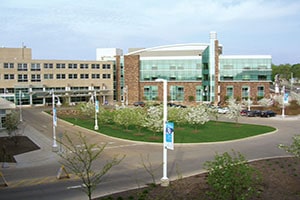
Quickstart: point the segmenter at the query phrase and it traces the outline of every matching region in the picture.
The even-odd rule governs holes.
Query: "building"
[[[218,43],[216,32],[210,32],[210,39],[208,43],[198,43],[161,46],[151,48],[129,49],[128,53],[123,56],[117,55],[114,59],[116,63],[116,69],[115,73],[116,81],[115,93],[118,100],[124,101],[130,105],[134,102],[139,101],[157,100],[161,101],[163,93],[162,88],[162,83],[155,81],[157,78],[168,80],[168,100],[174,102],[178,102],[186,104],[194,104],[200,102],[212,103],[216,105],[220,103],[224,103],[228,98],[232,97],[239,100],[249,98],[255,102],[261,98],[265,97],[269,97],[269,88],[271,80],[271,65],[272,59],[270,55],[223,55],[223,46]]]
[[[42,60],[32,59],[32,52],[30,48],[23,47],[21,48],[0,48],[0,97],[4,98],[13,102],[17,105],[23,105],[28,106],[52,104],[51,94],[54,93],[62,103],[73,105],[79,102],[86,102],[92,97],[96,96],[100,103],[113,103],[113,80],[114,62],[110,61],[97,61],[69,60]]]
[[[131,105],[137,101],[145,101],[162,100],[163,92],[162,83],[154,80],[158,78],[168,80],[168,100],[185,104],[208,103],[218,104],[223,103],[230,97],[240,100],[249,98],[255,102],[264,97],[269,97],[270,93],[269,88],[271,80],[271,67],[272,57],[268,55],[223,55],[223,46],[219,44],[216,32],[211,32],[208,43],[198,43],[170,45],[147,48],[131,49],[124,55],[122,49],[112,48],[97,48],[95,61],[69,60],[42,60],[32,59],[32,53],[30,48],[0,48],[0,96],[13,102],[17,105],[46,105],[52,103],[51,93],[59,97],[61,102],[72,105],[78,102],[86,102],[95,94],[102,104],[111,104],[115,101]]]

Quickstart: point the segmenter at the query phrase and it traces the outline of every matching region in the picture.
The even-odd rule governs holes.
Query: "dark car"
[[[139,106],[144,107],[145,105],[145,103],[141,101],[137,101],[139,102],[134,102],[133,105],[135,106]]]
[[[171,107],[185,108],[186,108],[186,106],[178,104],[172,103],[168,103],[167,105]]]
[[[270,110],[265,110],[267,111],[262,111],[261,113],[261,117],[272,117],[276,116],[276,113],[274,111]]]
[[[261,116],[261,111],[259,110],[251,110],[253,111],[248,111],[247,114],[248,117],[256,117]]]
[[[248,110],[241,110],[240,115],[243,116],[247,116]]]

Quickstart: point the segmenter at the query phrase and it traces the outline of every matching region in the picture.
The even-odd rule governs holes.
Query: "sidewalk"
[[[58,161],[59,157],[56,153],[52,151],[52,145],[53,141],[44,135],[40,133],[35,129],[33,127],[26,123],[23,124],[24,130],[23,135],[28,137],[33,142],[41,148],[38,150],[33,151],[14,156],[17,162],[15,165],[16,168],[28,167],[45,165],[49,163],[53,163],[53,161]]]

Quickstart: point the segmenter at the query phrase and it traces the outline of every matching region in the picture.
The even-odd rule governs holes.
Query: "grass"
[[[275,128],[267,126],[256,125],[246,124],[239,124],[228,122],[218,122],[210,121],[202,125],[197,126],[199,127],[192,127],[188,125],[183,125],[179,127],[175,125],[174,138],[175,143],[192,143],[215,142],[226,141],[233,140],[255,136],[274,131]],[[136,141],[153,142],[161,143],[163,138],[162,137],[162,133],[154,133],[144,128],[139,130],[135,127],[130,127],[126,129],[123,127],[114,124],[104,125],[100,124],[98,132],[109,136]],[[89,129],[94,130],[94,119],[82,119],[63,117],[63,119],[73,124]]]

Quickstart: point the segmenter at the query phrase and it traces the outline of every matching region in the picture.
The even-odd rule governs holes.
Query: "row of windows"
[[[248,99],[250,96],[250,87],[248,86],[243,86],[242,89],[241,98],[244,99]],[[234,97],[234,87],[232,86],[227,86],[226,91],[226,96],[230,97]],[[264,86],[258,86],[257,89],[257,94],[255,94],[259,97],[264,97],[265,93]]]
[[[70,79],[79,79],[77,78],[84,79],[89,79],[90,75],[90,74],[79,74],[81,75],[75,74],[56,74],[56,79],[66,79],[67,76],[69,80]],[[18,74],[18,82],[28,82],[28,75],[26,74]],[[41,82],[41,75],[39,74],[31,74],[31,82]],[[15,78],[15,74],[4,74],[4,80],[14,80]],[[54,79],[54,75],[52,74],[44,74],[44,79]],[[93,79],[100,79],[101,77],[101,75],[99,74],[91,74],[91,77]],[[109,79],[111,78],[111,74],[102,74],[102,80],[103,79]]]
[[[184,90],[184,86],[170,86],[170,90],[168,95],[171,101],[184,101],[184,97],[185,95]],[[144,86],[144,96],[145,100],[157,100],[158,94],[158,86]],[[203,98],[205,95],[203,88],[200,84],[199,86],[196,86],[196,96],[195,100],[198,101],[203,101]],[[243,86],[242,89],[241,98],[244,99],[248,99],[249,97],[250,87],[248,86]],[[233,86],[228,86],[226,89],[226,96],[230,97],[234,97],[234,93]],[[255,94],[259,97],[263,97],[265,94],[264,87],[262,86],[258,86],[257,89],[257,94]]]
[[[55,64],[57,70],[58,69],[65,69],[67,65],[68,69],[79,69],[77,68],[84,69],[89,69],[89,65],[91,68],[92,69],[100,69],[101,66],[103,70],[104,69],[111,69],[111,64],[83,64],[71,63],[67,64],[63,63],[55,63],[57,64],[49,63],[43,63],[43,64],[44,69],[53,69]],[[17,70],[20,71],[28,71],[28,64],[26,63],[17,63]],[[31,63],[31,71],[40,71],[42,65],[39,63]],[[7,69],[13,69],[15,65],[15,63],[4,63],[4,68]]]

